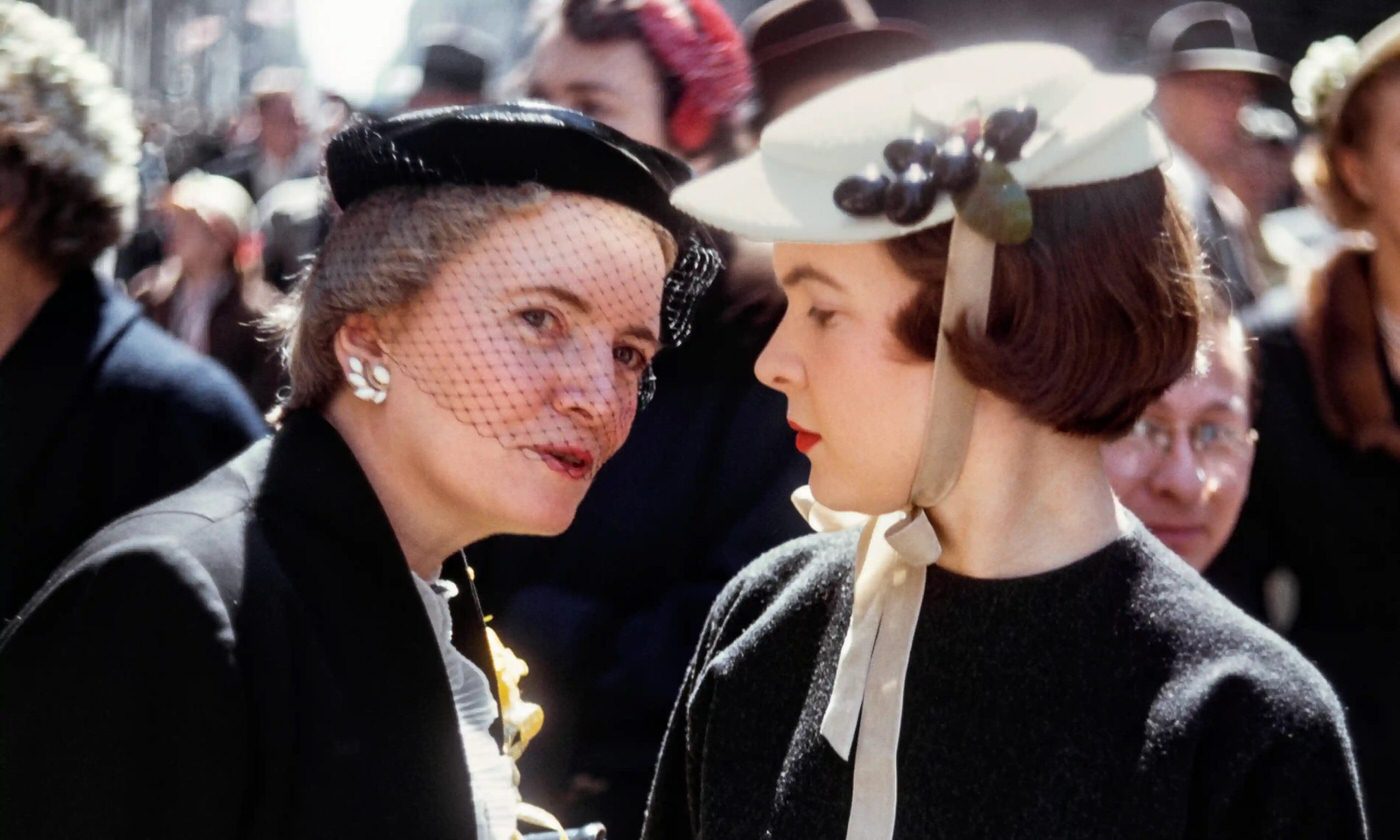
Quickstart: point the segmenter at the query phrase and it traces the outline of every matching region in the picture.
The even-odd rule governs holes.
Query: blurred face
[[[1173,385],[1160,399],[1148,407],[1131,433],[1103,447],[1109,480],[1120,499],[1165,544],[1198,570],[1204,570],[1221,550],[1234,528],[1247,491],[1254,450],[1249,407],[1249,375],[1244,333],[1237,320],[1228,325],[1202,331],[1209,368],[1201,375],[1190,374]]]
[[[898,267],[881,243],[830,245],[780,243],[774,247],[774,268],[788,299],[784,318],[755,365],[758,379],[788,397],[788,420],[796,433],[795,446],[812,460],[810,485],[816,498],[830,508],[876,514],[898,509],[907,503],[921,451],[925,415],[932,388],[933,363],[915,356],[892,334],[891,326],[897,314],[918,290],[918,284]]]
[[[1362,149],[1342,149],[1341,161],[1348,188],[1369,210],[1368,227],[1375,236],[1387,239],[1395,246],[1400,246],[1400,78],[1391,78],[1368,96],[1367,103],[1372,110],[1370,128]]]
[[[573,109],[603,122],[634,139],[670,151],[666,125],[665,102],[661,79],[644,46],[638,41],[622,39],[587,44],[573,38],[557,17],[544,28],[529,61],[528,96]]]
[[[1257,99],[1258,83],[1250,73],[1215,71],[1195,71],[1172,74],[1160,80],[1155,108],[1170,139],[1208,170],[1227,168],[1240,145],[1238,115],[1241,108]]]
[[[219,215],[215,224],[211,225],[195,211],[184,207],[169,205],[162,211],[165,227],[164,251],[167,256],[180,258],[186,272],[199,272],[221,270],[227,267],[237,243],[237,233],[232,224]]]
[[[298,113],[292,96],[285,94],[277,94],[266,97],[259,105],[260,128],[259,143],[269,153],[278,158],[290,158],[295,154],[304,138],[305,127]]]
[[[389,414],[384,427],[394,431],[395,464],[415,475],[425,498],[445,500],[491,533],[555,534],[567,527],[598,469],[622,444],[634,419],[643,373],[657,349],[662,285],[668,266],[655,228],[641,216],[598,198],[556,193],[544,206],[508,215],[441,270],[424,293],[380,321],[381,342],[395,386],[382,407]]]

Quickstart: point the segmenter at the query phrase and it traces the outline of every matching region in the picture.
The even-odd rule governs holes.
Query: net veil
[[[438,260],[427,283],[405,302],[376,313],[375,320],[394,391],[411,387],[478,434],[547,464],[572,478],[591,478],[624,441],[638,409],[655,387],[650,365],[659,350],[689,334],[691,312],[718,264],[711,251],[692,240],[678,253],[672,234],[638,212],[601,198],[576,193],[540,191],[533,202],[497,212],[473,229],[471,239]],[[412,231],[415,226],[443,226],[441,202],[435,212],[418,212],[394,221],[406,242],[442,241],[443,230]],[[347,271],[366,262],[351,258],[337,263]],[[457,194],[470,195],[470,189],[455,187]]]

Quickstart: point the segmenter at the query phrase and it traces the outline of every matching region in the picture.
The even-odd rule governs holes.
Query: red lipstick
[[[796,438],[795,443],[797,450],[803,454],[809,453],[821,440],[821,436],[815,432],[809,431],[790,419],[787,424],[796,432]]]

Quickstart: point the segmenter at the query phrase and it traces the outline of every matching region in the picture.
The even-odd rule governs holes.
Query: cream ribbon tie
[[[906,673],[922,603],[927,569],[942,556],[942,545],[926,512],[946,498],[958,479],[967,454],[978,390],[953,361],[947,335],[965,319],[976,330],[986,324],[997,245],[955,217],[952,227],[930,401],[920,457],[907,508],[878,516],[829,510],[816,501],[807,486],[793,494],[794,504],[815,531],[861,529],[855,561],[853,608],[820,732],[844,760],[853,761],[853,791],[845,840],[891,840],[894,835],[897,800],[897,760]]]
[[[841,650],[831,694],[820,731],[843,760],[850,760],[858,729],[860,747],[855,754],[853,802],[846,836],[851,840],[883,840],[893,835],[897,788],[897,754],[907,665],[921,606],[927,567],[938,560],[942,548],[927,516],[917,507],[878,516],[834,511],[819,504],[805,485],[793,494],[793,503],[815,531],[824,532],[861,528],[854,577],[854,594],[851,620]]]

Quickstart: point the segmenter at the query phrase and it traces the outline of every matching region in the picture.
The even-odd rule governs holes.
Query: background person
[[[189,484],[263,434],[266,428],[251,402],[228,372],[170,338],[93,272],[92,262],[129,233],[136,217],[138,134],[129,99],[112,85],[110,74],[65,22],[52,19],[29,3],[0,4],[0,623],[9,621],[71,550],[109,520]]]
[[[810,97],[851,78],[931,52],[935,43],[931,32],[920,23],[896,18],[880,18],[866,0],[773,0],[755,9],[742,23],[746,44],[753,59],[759,110],[753,121],[755,131]]]
[[[1400,137],[1400,15],[1384,22],[1356,44],[1341,36],[1315,44],[1294,72],[1295,107],[1318,128],[1319,148],[1302,163],[1310,187],[1337,226],[1364,235],[1369,247],[1347,246],[1311,277],[1298,307],[1258,326],[1260,369],[1264,384],[1257,424],[1260,440],[1248,497],[1237,532],[1218,562],[1254,569],[1256,589],[1278,569],[1288,570],[1297,582],[1299,609],[1287,636],[1332,680],[1348,709],[1374,837],[1396,836],[1400,827],[1400,672],[1386,665],[1400,646],[1400,616],[1394,608],[1393,593],[1400,590],[1400,377]]]
[[[164,234],[162,262],[132,277],[127,291],[145,310],[149,317],[192,348],[218,361],[233,373],[262,412],[272,408],[283,369],[274,346],[258,333],[257,322],[273,308],[279,295],[262,277],[263,264],[258,242],[256,210],[246,191],[234,180],[196,170],[185,174],[170,188],[162,204]]]
[[[1234,306],[1247,307],[1264,290],[1248,236],[1246,209],[1226,185],[1225,173],[1238,165],[1243,145],[1239,122],[1240,109],[1259,101],[1262,83],[1282,80],[1288,66],[1258,51],[1248,16],[1235,5],[1207,0],[1184,4],[1164,13],[1153,25],[1148,38],[1148,65],[1159,85],[1153,108],[1174,148],[1167,171],[1195,225],[1211,271]]]
[[[1245,333],[1238,319],[1225,312],[1205,319],[1200,334],[1201,362],[1147,407],[1127,435],[1103,446],[1105,468],[1116,495],[1159,540],[1198,571],[1205,572],[1230,537],[1249,489],[1249,476],[1257,434],[1252,428],[1252,398],[1254,382]]]

